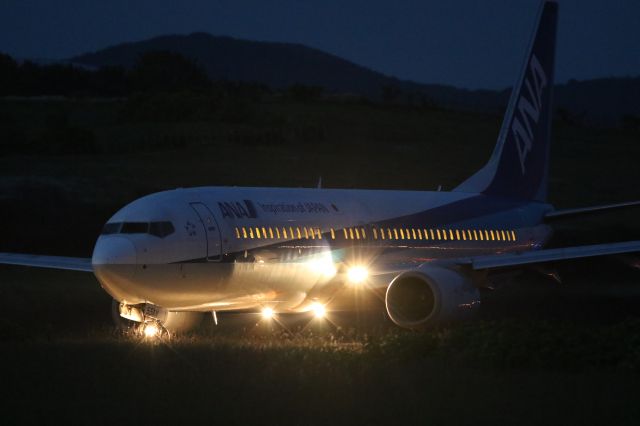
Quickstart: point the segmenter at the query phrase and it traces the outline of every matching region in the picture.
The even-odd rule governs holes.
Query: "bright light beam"
[[[315,317],[317,318],[321,318],[325,317],[326,313],[326,308],[320,303],[316,302],[311,305],[311,309],[313,312]]]
[[[268,320],[273,319],[274,315],[275,314],[273,309],[269,307],[266,307],[262,309],[262,318],[266,320]]]
[[[348,269],[347,274],[347,278],[349,282],[355,284],[359,284],[363,282],[367,279],[368,275],[368,271],[366,267],[360,266],[353,266]]]
[[[147,338],[153,338],[157,336],[159,334],[160,330],[156,324],[152,323],[146,323],[144,326],[143,333],[144,331],[144,336]]]

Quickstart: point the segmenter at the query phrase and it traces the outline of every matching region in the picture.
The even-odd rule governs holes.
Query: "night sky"
[[[248,39],[299,43],[318,48],[389,75],[420,82],[449,84],[470,88],[503,88],[511,85],[519,68],[538,8],[539,0],[415,0],[394,2],[378,0],[356,1],[334,0],[313,1],[279,0],[201,0],[195,1],[151,0],[1,0],[0,5],[0,50],[18,58],[63,58],[122,42],[139,40],[159,35],[199,31]],[[560,12],[557,80],[563,82],[570,78],[583,79],[613,76],[640,76],[640,0],[560,0]]]

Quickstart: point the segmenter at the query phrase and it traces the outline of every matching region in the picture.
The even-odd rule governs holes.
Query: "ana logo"
[[[257,216],[255,206],[251,200],[244,200],[241,202],[218,202],[219,207],[223,218],[256,218]]]
[[[525,174],[525,161],[532,148],[534,134],[533,133],[533,126],[537,125],[540,117],[543,90],[547,85],[547,78],[542,66],[536,56],[533,54],[529,65],[530,75],[525,79],[525,83],[528,93],[529,99],[526,98],[524,92],[520,97],[517,104],[517,110],[512,123],[511,130],[514,135],[519,157],[521,167],[523,175]]]

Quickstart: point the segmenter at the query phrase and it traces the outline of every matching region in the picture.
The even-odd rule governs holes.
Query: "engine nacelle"
[[[387,289],[385,300],[387,313],[394,323],[405,328],[424,328],[466,318],[479,306],[480,300],[479,292],[470,279],[455,269],[427,265],[414,270],[404,272],[395,277]]]

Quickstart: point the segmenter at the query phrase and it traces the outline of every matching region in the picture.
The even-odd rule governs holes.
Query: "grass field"
[[[376,309],[358,314],[331,314],[331,324],[303,317],[285,321],[293,333],[276,324],[263,324],[255,314],[223,314],[217,327],[209,318],[192,334],[163,341],[147,341],[114,332],[110,322],[110,300],[90,274],[11,267],[0,267],[0,296],[4,302],[0,317],[0,376],[3,384],[2,411],[5,424],[57,422],[102,424],[152,422],[156,423],[235,424],[259,423],[274,424],[505,424],[636,424],[640,416],[637,385],[640,375],[640,291],[637,287],[638,272],[625,269],[607,282],[603,270],[613,264],[596,265],[575,264],[560,271],[566,279],[562,286],[526,274],[513,285],[488,296],[477,321],[422,333],[409,332],[392,327]]]
[[[391,327],[379,304],[364,312],[331,314],[332,323],[310,322],[305,318],[288,318],[286,323],[293,332],[260,323],[254,314],[221,315],[218,328],[208,320],[191,335],[160,342],[143,341],[116,333],[111,325],[109,297],[90,274],[0,266],[0,364],[2,424],[45,423],[346,424],[634,424],[640,422],[640,302],[639,273],[625,265],[636,259],[625,258],[571,263],[560,268],[562,286],[530,271],[494,293],[485,294],[478,321],[419,334]],[[489,157],[500,123],[497,116],[432,109],[320,101],[302,102],[271,96],[259,101],[209,105],[201,98],[110,100],[0,100],[0,213],[0,250],[88,256],[102,224],[122,205],[149,192],[182,186],[205,185],[314,186],[320,174],[326,187],[363,188],[450,189],[478,168]],[[550,200],[561,208],[640,198],[638,132],[585,128],[556,122],[552,157]],[[609,215],[560,227],[555,245],[640,238],[636,211],[621,215]]]

